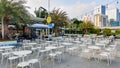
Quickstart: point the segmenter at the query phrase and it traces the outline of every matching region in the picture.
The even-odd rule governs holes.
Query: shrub
[[[115,33],[115,35],[119,35],[120,34],[120,30],[116,30]]]
[[[111,29],[104,28],[106,29],[103,30],[103,34],[106,36],[112,35],[111,34]]]

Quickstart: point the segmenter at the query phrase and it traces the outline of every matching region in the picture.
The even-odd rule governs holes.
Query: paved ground
[[[106,61],[101,61],[100,63],[96,63],[98,62],[94,60],[95,59],[89,60],[85,59],[78,56],[73,56],[66,54],[65,54],[63,58],[61,63],[57,63],[59,62],[55,61],[54,67],[51,61],[43,61],[42,64],[42,68],[119,68],[120,66],[120,58],[117,58],[112,62],[113,63],[108,66]],[[0,64],[0,68],[5,68],[5,62],[4,64]],[[39,68],[37,64],[33,66],[36,66],[33,68]]]
[[[108,66],[106,61],[101,61],[100,63],[96,63],[98,62],[94,60],[95,59],[89,60],[85,59],[80,57],[81,56],[72,56],[67,53],[65,53],[62,59],[62,62],[60,63],[59,64],[56,60],[54,65],[53,66],[52,61],[48,60],[50,61],[45,60],[40,63],[42,63],[42,67],[40,68],[120,68],[120,58],[118,57],[114,59],[116,60],[113,60],[112,64],[111,64]],[[0,64],[0,68],[7,68],[5,67],[6,63],[2,64]],[[39,68],[37,64],[36,65],[35,63],[34,68]],[[118,54],[120,54],[119,52]],[[15,68],[14,66],[13,68]]]

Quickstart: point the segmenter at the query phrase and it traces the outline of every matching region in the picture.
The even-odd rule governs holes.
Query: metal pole
[[[48,0],[48,14],[50,14],[50,0]]]
[[[50,0],[48,0],[48,17],[50,14]],[[50,33],[50,29],[48,27],[48,36]]]

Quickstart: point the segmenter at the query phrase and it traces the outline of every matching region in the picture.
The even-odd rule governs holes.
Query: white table
[[[1,46],[0,49],[11,49],[15,46]]]
[[[51,53],[49,55],[52,57],[54,57],[58,54],[55,53]]]
[[[72,48],[69,48],[67,49],[72,51],[77,49],[77,47],[70,47]]]
[[[89,49],[93,49],[97,50],[102,49],[98,46],[88,46]]]
[[[111,54],[108,52],[102,52],[98,55],[105,56],[109,56]]]
[[[54,41],[46,41],[46,43],[52,43]]]
[[[105,48],[106,45],[103,43],[97,43],[94,45],[99,46],[103,46]]]
[[[64,45],[68,46],[72,45],[72,43],[61,43]]]
[[[34,50],[39,50],[43,47],[33,47],[35,48],[31,48],[31,50],[36,51]]]
[[[24,61],[24,56],[28,56],[27,55],[32,53],[32,51],[28,50],[24,50],[22,51],[18,51],[12,52],[13,54],[18,56],[21,57],[22,57],[22,61]]]
[[[36,43],[33,42],[29,43],[22,43],[24,44],[32,46],[38,44]]]
[[[78,44],[83,42],[80,41],[73,41],[73,43],[77,43]]]
[[[67,48],[68,48],[74,44],[72,43],[64,43],[66,42],[62,43],[62,45],[63,45]]]
[[[45,49],[50,50],[57,49],[57,47],[53,46],[48,46],[46,47],[45,48]]]

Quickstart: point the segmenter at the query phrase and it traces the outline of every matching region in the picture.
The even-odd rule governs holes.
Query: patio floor
[[[63,53],[65,54],[63,55],[61,63],[57,63],[59,62],[55,61],[54,66],[52,62],[53,61],[47,60],[49,59],[41,61],[41,63],[42,67],[40,68],[119,68],[120,66],[120,55],[119,57],[120,52],[118,53],[118,57],[115,58],[110,65],[107,65],[107,61],[101,61],[98,63],[99,62],[94,59],[89,60],[81,57],[78,55],[71,55],[67,53]],[[5,61],[6,61],[5,59],[2,65],[0,62],[0,68],[6,68],[6,64]],[[34,68],[38,68],[40,67],[36,64],[35,63]],[[16,66],[15,66],[11,68],[16,68]],[[35,55],[34,55],[31,57],[35,57]],[[119,51],[120,51],[120,47],[119,46]],[[119,42],[120,40],[116,40]],[[10,68],[9,66],[8,68]]]
[[[65,55],[64,53],[64,56],[61,62],[62,63],[59,63],[55,61],[54,67],[51,61],[42,61],[41,64],[42,62],[42,67],[40,68],[119,68],[120,66],[120,58],[117,58],[111,62],[113,63],[109,65],[108,66],[106,61],[102,61],[98,63],[96,63],[98,62],[93,59],[89,60],[82,58],[78,56],[72,56],[66,53]],[[5,68],[5,62],[4,64],[0,64],[0,68]],[[38,65],[34,65],[35,67],[33,68],[39,68]],[[15,68],[14,66],[13,68]]]

